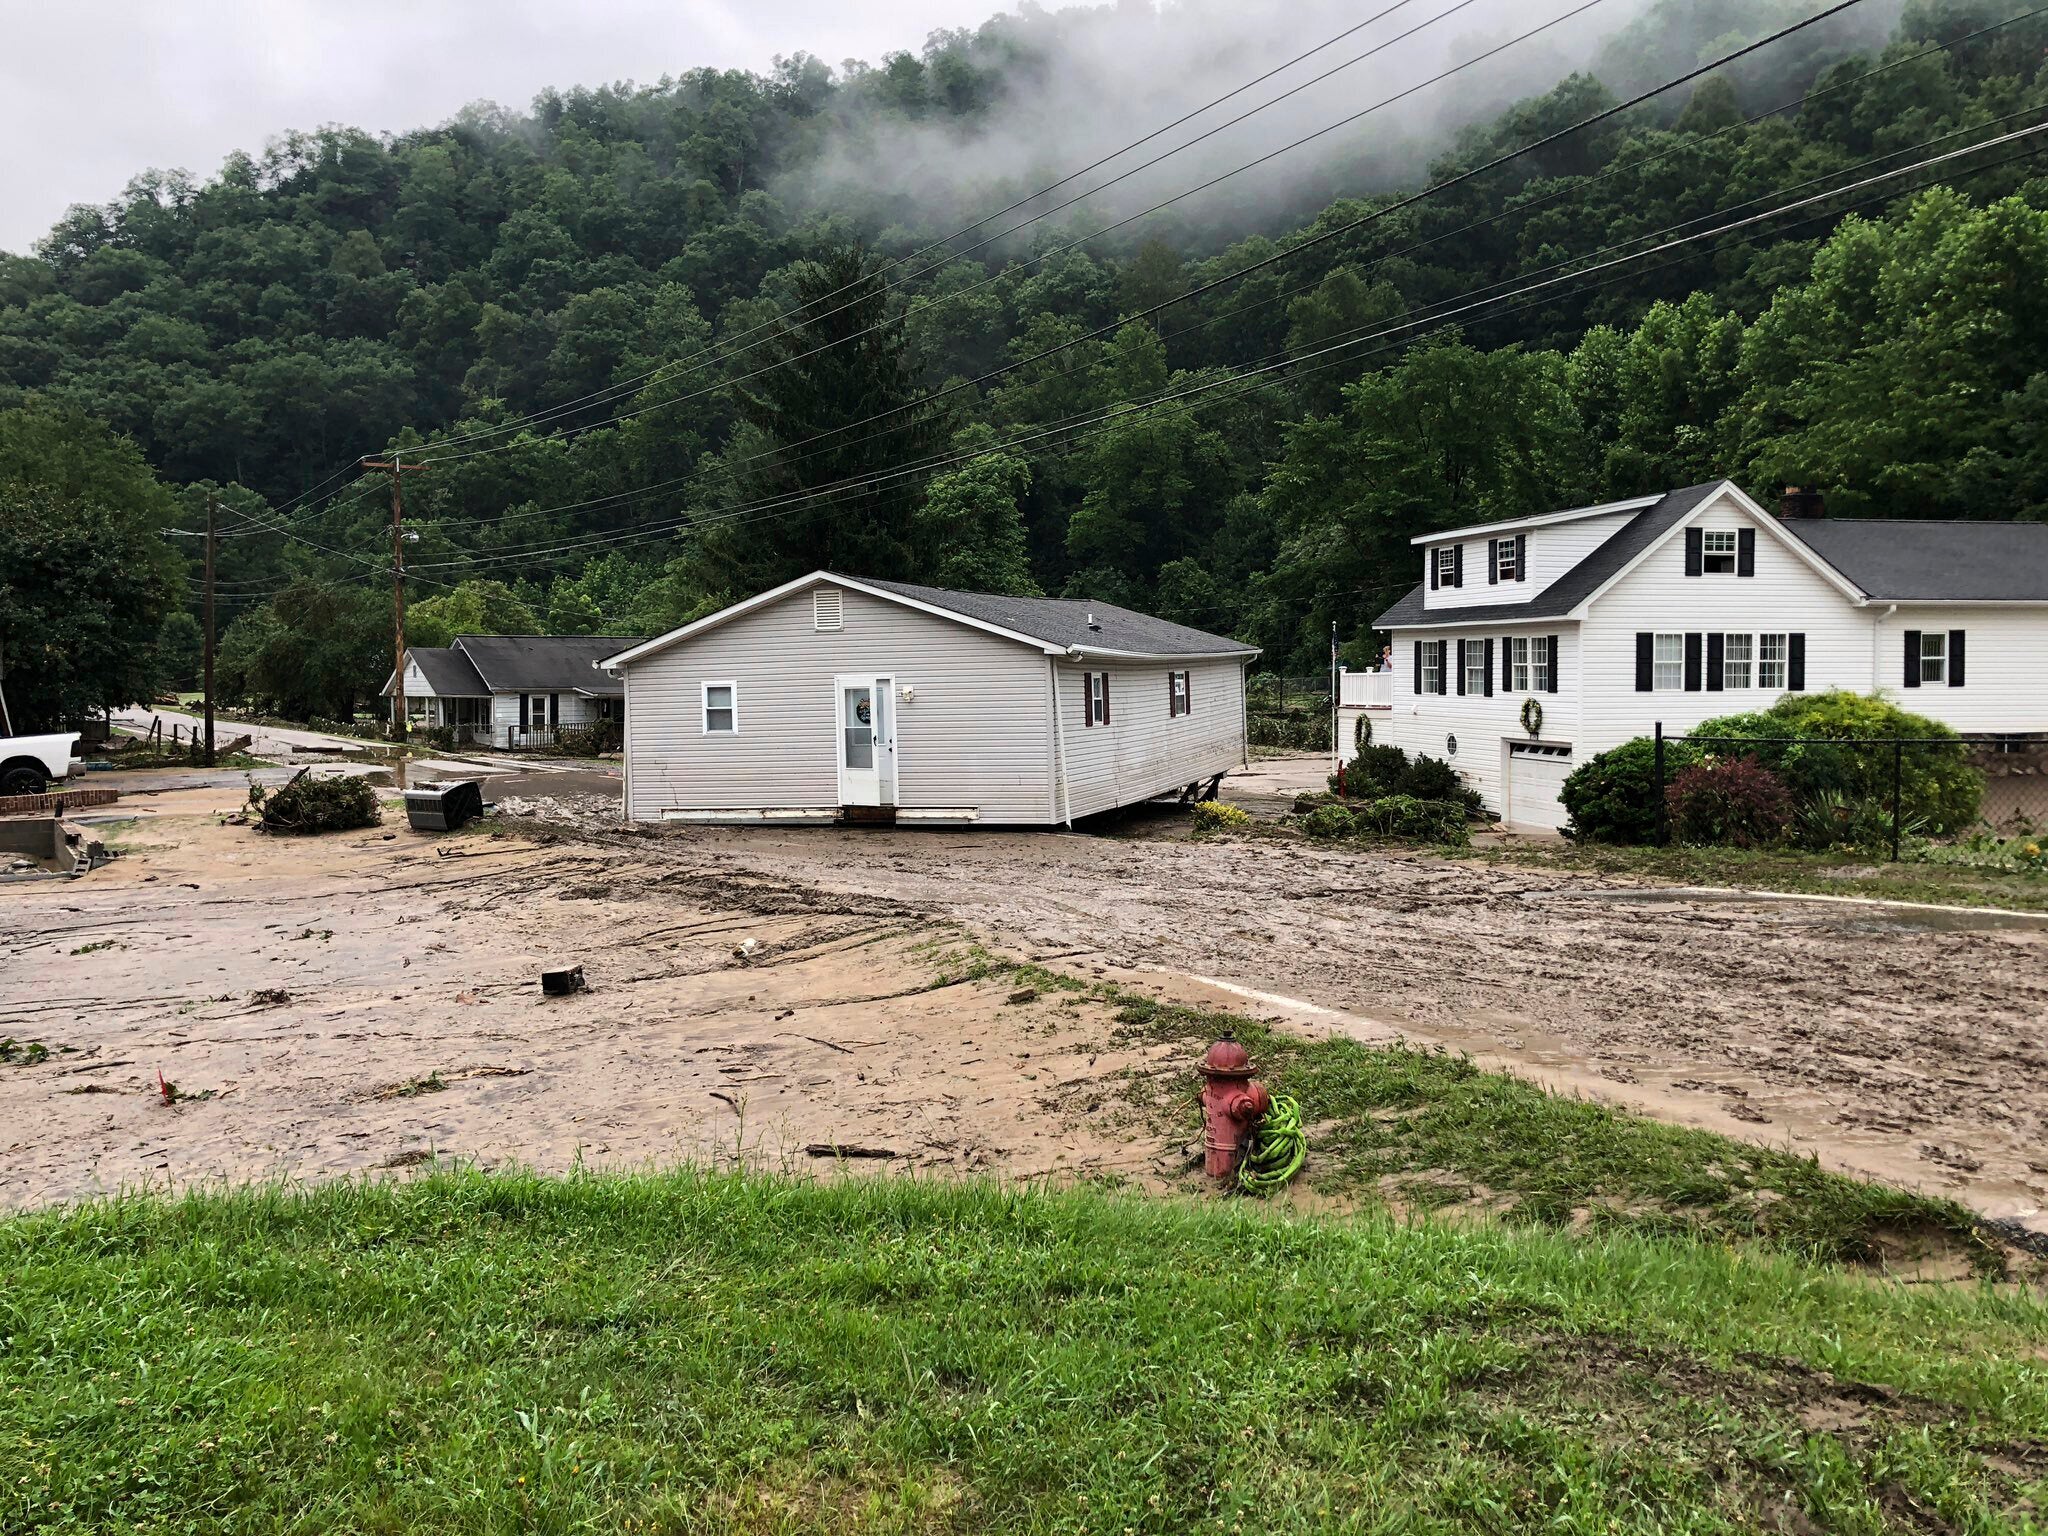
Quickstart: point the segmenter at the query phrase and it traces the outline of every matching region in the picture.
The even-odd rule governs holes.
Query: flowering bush
[[[1746,848],[1768,846],[1781,840],[1792,814],[1792,802],[1783,782],[1753,756],[1699,762],[1680,771],[1667,790],[1668,811],[1673,837],[1684,843],[1729,845]]]
[[[1209,801],[1198,803],[1194,808],[1193,818],[1195,834],[1199,836],[1243,828],[1251,824],[1252,817],[1240,807]]]

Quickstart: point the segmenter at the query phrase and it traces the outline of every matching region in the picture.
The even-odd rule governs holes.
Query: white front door
[[[896,804],[896,748],[892,677],[839,677],[835,679],[835,716],[837,720],[839,804],[853,806],[880,806]]]

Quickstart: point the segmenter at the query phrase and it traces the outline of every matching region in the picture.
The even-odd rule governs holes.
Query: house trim
[[[1783,547],[1793,552],[1801,562],[1839,591],[1855,608],[1867,606],[1869,597],[1801,540],[1785,531],[1777,520],[1732,482],[1724,479],[1687,514],[1682,516],[1569,611],[1566,617],[1584,620],[1591,608],[1604,596],[1698,520],[1724,496],[1732,497],[1740,508],[1751,515]]]
[[[1600,505],[1427,533],[1411,538],[1411,546],[1421,546],[1476,537],[1481,534],[1497,534],[1500,530],[1533,528],[1617,513],[1645,510],[1663,500],[1665,492]]]
[[[828,571],[817,570],[616,654],[593,662],[593,667],[612,672],[714,629],[793,594],[827,582],[1018,643],[1049,655],[1065,655],[1063,648],[1000,626]]]

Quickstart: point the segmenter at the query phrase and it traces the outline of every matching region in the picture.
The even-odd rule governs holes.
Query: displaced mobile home
[[[628,636],[496,636],[464,635],[444,648],[407,648],[404,692],[410,728],[449,727],[460,741],[508,748],[553,746],[558,730],[620,717],[624,692],[618,679],[596,669],[593,663],[636,642]],[[383,688],[396,718],[396,675]]]
[[[720,822],[880,820],[920,823],[1054,824],[1192,787],[1204,789],[1245,759],[1244,671],[1255,647],[1100,602],[966,593],[820,572],[806,576],[604,659],[599,665],[623,680],[626,727],[625,815],[628,819]]]

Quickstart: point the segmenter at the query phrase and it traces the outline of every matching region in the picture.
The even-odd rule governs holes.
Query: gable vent
[[[813,595],[814,613],[814,629],[818,631],[839,631],[843,629],[843,592],[838,589],[814,589]]]

